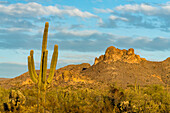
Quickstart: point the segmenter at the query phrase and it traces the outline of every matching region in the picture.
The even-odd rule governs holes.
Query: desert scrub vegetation
[[[126,112],[147,113],[168,113],[170,110],[170,93],[168,92],[167,92],[166,88],[160,85],[150,85],[152,86],[143,87],[135,89],[134,87],[129,88],[125,89],[120,89],[112,87],[110,87],[110,90],[103,91],[97,90],[99,89],[82,88],[72,89],[68,87],[55,87],[52,89],[47,90],[45,107],[45,112],[50,113],[66,113],[70,112],[75,113],[112,113],[117,112],[115,113]],[[17,112],[26,113],[35,113],[37,110],[37,92],[36,88],[32,88],[30,89],[22,89],[21,92],[25,95],[26,99],[25,105],[21,107],[20,111]],[[8,101],[9,93],[11,89],[8,90],[1,88],[0,93],[1,98],[0,101],[1,105],[0,109],[2,113],[3,111],[3,103]]]
[[[80,88],[76,90],[71,90],[59,88],[60,89],[54,89],[51,91],[47,93],[47,102],[48,100],[47,106],[51,106],[46,108],[49,108],[47,109],[53,112],[75,112],[80,113],[95,112],[100,112],[105,107],[104,101],[107,99],[103,98],[104,94],[97,90],[87,89]]]
[[[0,88],[0,112],[3,111],[4,111],[3,103],[7,102],[8,100],[8,96],[6,95],[9,95],[10,90],[9,89],[5,89],[1,87]]]
[[[129,102],[128,109],[127,111],[134,112],[141,112],[148,113],[146,112],[157,113],[169,113],[170,109],[170,94],[167,90],[166,87],[164,87],[160,85],[151,85],[149,86],[144,87],[140,88],[139,86],[136,90],[134,87],[129,88],[131,89],[125,89],[125,101],[127,101]]]

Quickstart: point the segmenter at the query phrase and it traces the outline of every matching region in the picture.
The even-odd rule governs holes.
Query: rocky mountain
[[[142,58],[138,55],[136,55],[133,48],[126,50],[125,49],[121,50],[112,46],[107,48],[104,55],[99,56],[99,58],[96,57],[93,65],[91,67],[89,63],[85,63],[78,65],[69,65],[59,69],[55,71],[55,75],[52,84],[52,86],[59,85],[82,85],[83,83],[84,87],[98,87],[102,84],[117,84],[123,87],[138,85],[143,86],[151,84],[161,84],[163,85],[170,84],[170,57],[165,60],[161,62],[156,62],[148,61],[144,58]],[[34,84],[31,80],[29,76],[28,71],[20,76],[11,79],[3,80],[0,81],[0,86],[8,88],[19,86],[17,87],[30,87]],[[49,74],[49,70],[48,69],[47,74],[48,75]],[[37,73],[39,73],[39,70],[37,70]]]
[[[99,81],[111,83],[117,83],[122,85],[120,86],[125,86],[137,84],[141,86],[152,84],[170,84],[170,57],[168,58],[164,61],[160,62],[156,62],[148,61],[144,58],[142,58],[134,53],[134,49],[132,48],[125,50],[126,49],[121,50],[112,46],[110,47],[108,47],[104,55],[102,55],[98,58],[96,57],[93,65],[85,71],[83,72],[83,76],[87,76],[91,78],[92,79]]]
[[[113,47],[115,46],[112,46],[108,47],[105,53],[105,55],[101,55],[98,59],[96,56],[94,64],[96,65],[97,63],[102,61],[111,62],[120,61],[130,63],[140,63],[142,61],[146,61],[146,59],[144,58],[140,58],[140,56],[135,54],[134,51],[134,50],[135,49],[131,48],[128,50],[124,50],[126,49],[121,50],[117,48]]]

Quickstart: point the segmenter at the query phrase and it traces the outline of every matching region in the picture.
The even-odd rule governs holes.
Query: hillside
[[[0,78],[0,81],[3,81],[8,79],[10,78]]]
[[[83,76],[87,76],[94,80],[100,81],[102,82],[115,83],[115,82],[121,85],[121,86],[134,85],[135,83],[141,86],[152,84],[160,84],[164,85],[168,83],[169,85],[170,83],[170,77],[169,79],[170,73],[170,58],[168,58],[164,61],[160,62],[156,62],[148,61],[144,58],[140,58],[140,56],[135,54],[134,51],[135,50],[131,48],[128,50],[124,50],[126,49],[121,50],[112,46],[108,48],[107,49],[104,55],[102,55],[98,58],[96,57],[93,65],[85,71],[83,72]]]
[[[51,84],[47,86],[46,101],[44,109],[48,112],[59,112],[66,113],[70,112],[83,113],[90,113],[94,112],[99,113],[108,113],[137,112],[141,113],[146,112],[161,113],[167,113],[170,109],[169,101],[170,102],[169,88],[167,84],[170,84],[169,73],[170,75],[170,57],[161,62],[156,62],[148,61],[136,54],[132,48],[128,50],[121,50],[112,46],[106,49],[106,51],[104,55],[99,56],[99,58],[95,58],[94,64],[92,66],[87,63],[76,65],[69,65],[61,68],[55,71],[55,75]],[[0,98],[2,98],[0,101],[0,111],[4,112],[4,104],[2,103],[10,104],[11,96],[12,92],[19,92],[18,95],[20,99],[27,103],[23,103],[18,111],[26,113],[37,112],[37,99],[38,95],[37,90],[37,86],[32,81],[28,72],[27,72],[17,77],[10,79],[0,79]],[[47,77],[49,74],[49,70],[47,70]],[[36,70],[36,73],[39,74],[39,70]],[[14,100],[19,100],[17,99],[13,97]],[[25,101],[22,99],[25,98]]]
[[[98,84],[102,83],[107,84],[112,84],[116,83],[120,86],[125,87],[133,85],[138,85],[143,86],[153,84],[159,84],[166,85],[167,83],[170,84],[170,78],[169,80],[170,72],[170,57],[165,60],[161,62],[156,62],[148,61],[144,58],[140,58],[140,56],[135,54],[134,49],[125,50],[125,49],[121,50],[112,46],[108,47],[104,55],[102,55],[98,58],[96,57],[93,65],[91,67],[89,63],[85,63],[78,65],[69,65],[61,68],[55,71],[55,75],[53,81],[53,86],[56,85],[63,85],[61,84],[67,85],[81,83],[85,83],[86,85],[93,84],[93,86],[95,86],[94,84]],[[33,83],[30,78],[28,72],[25,73],[15,78],[4,80],[0,80],[0,86],[7,88],[18,87],[28,87],[32,85]],[[49,74],[49,70],[48,69],[47,74],[48,75]],[[37,73],[39,73],[39,70],[37,70]]]

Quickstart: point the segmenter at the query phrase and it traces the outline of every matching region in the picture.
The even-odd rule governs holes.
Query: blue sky
[[[35,54],[36,69],[39,69],[41,43],[44,25],[47,20],[50,25],[49,29],[48,48],[49,52],[48,63],[48,67],[49,67],[54,44],[59,44],[59,59],[57,68],[72,64],[88,63],[93,64],[95,58],[104,53],[107,47],[114,46],[123,49],[134,48],[136,53],[148,60],[155,61],[161,61],[170,56],[170,2],[159,0],[148,0],[150,1],[142,0],[0,0],[0,77],[7,77],[5,78],[15,77],[27,71],[27,57],[31,49],[33,49]]]

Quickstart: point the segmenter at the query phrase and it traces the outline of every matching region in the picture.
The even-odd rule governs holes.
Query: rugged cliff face
[[[140,58],[140,56],[135,54],[134,51],[134,50],[135,49],[131,48],[127,50],[124,49],[122,50],[119,49],[114,47],[115,46],[111,46],[106,49],[108,50],[106,50],[104,55],[101,55],[98,59],[96,56],[94,64],[96,65],[98,63],[102,61],[108,62],[121,61],[129,63],[141,63],[139,62],[144,61],[147,59],[143,58]]]

